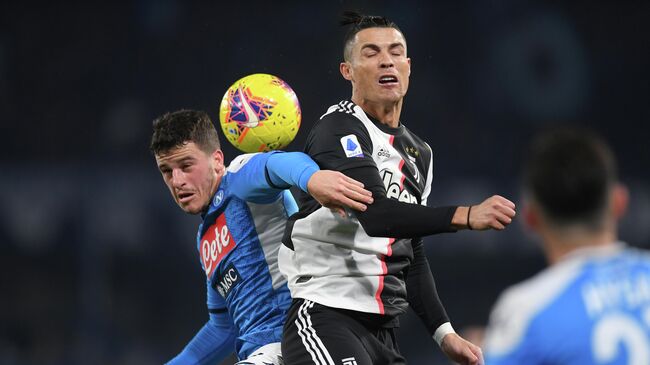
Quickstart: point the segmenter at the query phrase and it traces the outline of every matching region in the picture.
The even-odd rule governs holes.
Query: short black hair
[[[187,143],[193,142],[203,151],[209,154],[220,148],[218,134],[214,126],[207,113],[202,111],[190,110],[180,110],[171,113],[167,113],[157,118],[153,122],[153,133],[150,145],[151,152],[155,155],[159,155],[164,154],[175,148]]]
[[[617,180],[617,171],[614,155],[605,142],[593,132],[586,129],[575,127],[565,127],[545,132],[536,137],[530,147],[524,168],[524,190],[540,207],[546,217],[554,224],[564,226],[576,223],[599,226],[606,208],[610,189]]]
[[[365,15],[352,11],[344,11],[340,23],[343,26],[350,26],[344,37],[343,52],[344,60],[349,61],[352,41],[357,33],[364,29],[371,28],[393,28],[399,31],[404,37],[403,33],[396,23],[383,16],[369,15]]]

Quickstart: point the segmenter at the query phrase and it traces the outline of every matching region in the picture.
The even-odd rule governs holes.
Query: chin
[[[392,102],[396,102],[402,100],[404,97],[405,93],[395,90],[384,90],[384,92],[379,94],[379,98],[383,101]]]
[[[386,103],[396,103],[402,100],[403,99],[403,95],[384,95],[384,96],[380,98],[381,102]]]
[[[196,207],[190,204],[186,205],[184,205],[178,204],[181,209],[186,213],[194,215],[198,214],[203,210],[199,207]]]

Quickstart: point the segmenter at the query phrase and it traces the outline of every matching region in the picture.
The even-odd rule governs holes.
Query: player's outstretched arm
[[[483,365],[484,361],[481,348],[464,339],[455,333],[448,333],[442,340],[441,345],[441,349],[450,360],[462,365]]]
[[[515,209],[515,204],[511,201],[499,195],[494,195],[477,205],[469,206],[462,206],[458,207],[452,219],[452,224],[455,228],[460,229],[487,230],[489,229],[502,230],[511,223],[516,214]]]
[[[371,192],[365,189],[362,184],[337,171],[321,171],[316,163],[306,154],[299,152],[274,152],[243,155],[238,156],[229,166],[228,171],[231,175],[231,185],[236,195],[242,199],[258,203],[266,203],[274,200],[282,190],[295,186],[312,195],[321,205],[342,212],[344,207],[350,208],[362,211],[373,201]]]
[[[269,156],[266,167],[270,185],[287,188],[291,186],[297,186],[314,197],[320,204],[344,214],[343,208],[346,207],[362,211],[366,210],[366,204],[370,204],[373,200],[370,191],[364,189],[363,184],[337,171],[319,170],[318,166],[308,155],[298,152],[289,152],[285,153],[275,153]]]
[[[200,365],[217,364],[224,360],[227,356],[233,352],[236,335],[231,319],[227,313],[219,313],[217,314],[210,314],[210,319],[187,345],[181,353],[167,363],[167,365]]]

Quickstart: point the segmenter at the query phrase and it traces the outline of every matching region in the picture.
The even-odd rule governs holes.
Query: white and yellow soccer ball
[[[301,124],[301,111],[298,99],[295,93],[287,83],[275,76],[267,74],[253,74],[237,80],[226,92],[222,99],[220,107],[220,124],[226,139],[237,148],[246,153],[267,151],[285,148],[295,137]]]

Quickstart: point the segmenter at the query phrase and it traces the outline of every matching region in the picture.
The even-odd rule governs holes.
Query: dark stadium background
[[[621,238],[636,246],[650,247],[650,162],[648,122],[650,118],[650,3],[646,1],[448,1],[440,2],[256,1],[204,2],[138,0],[129,2],[88,3],[9,1],[0,4],[0,188],[0,364],[157,364],[173,357],[207,320],[203,279],[193,241],[198,218],[184,215],[172,202],[147,149],[152,119],[163,112],[184,108],[204,109],[217,121],[219,100],[228,86],[243,75],[260,72],[278,75],[295,89],[303,106],[304,120],[298,138],[288,149],[299,150],[310,127],[328,106],[350,95],[350,87],[339,75],[342,31],[337,25],[337,15],[346,8],[387,15],[399,24],[407,37],[412,64],[411,84],[402,115],[406,125],[430,143],[435,153],[435,177],[430,204],[477,203],[494,192],[520,202],[518,179],[523,148],[537,130],[577,120],[603,134],[619,156],[621,177],[631,190],[631,208],[621,226]],[[545,263],[535,242],[518,218],[504,233],[464,232],[427,238],[427,251],[440,293],[458,331],[485,324],[491,305],[504,287],[536,273]],[[412,364],[446,364],[436,346],[413,315],[403,318],[399,343]],[[228,162],[237,153],[230,145],[224,146]]]

